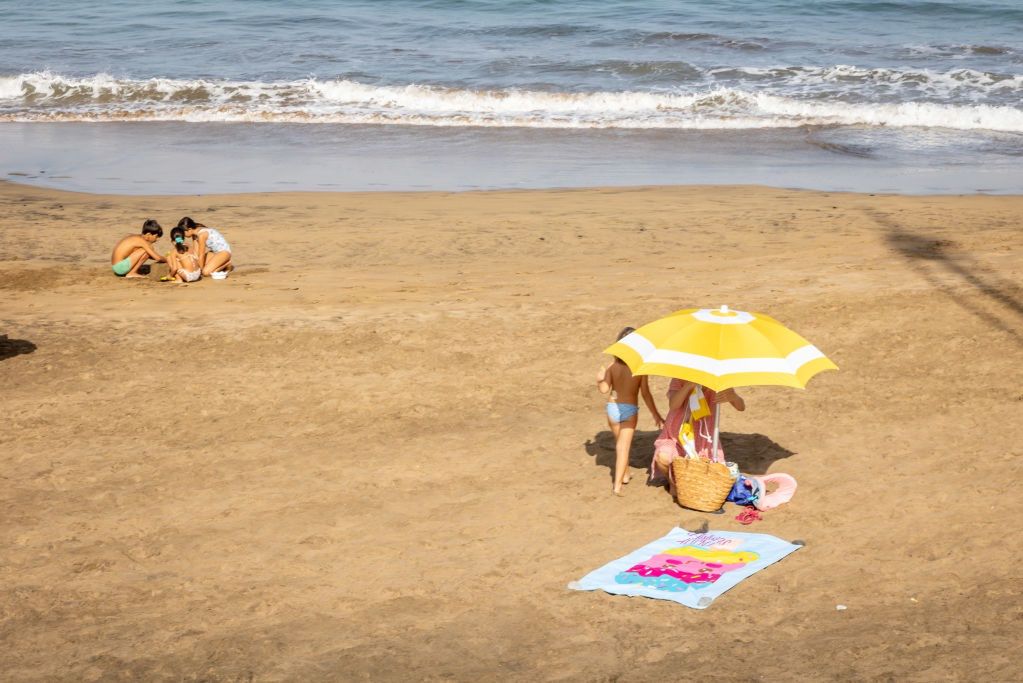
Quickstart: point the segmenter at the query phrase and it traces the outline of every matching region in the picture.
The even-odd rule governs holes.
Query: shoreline
[[[925,131],[798,129],[730,131],[563,131],[539,129],[472,129],[393,126],[311,126],[302,124],[76,123],[0,124],[0,146],[6,150],[0,176],[16,173],[30,185],[42,179],[50,187],[110,194],[144,195],[155,189],[174,194],[257,192],[288,190],[343,191],[442,191],[669,185],[766,185],[836,191],[931,195],[954,194],[1022,194],[1023,186],[1011,142],[958,150],[929,144]]]
[[[482,679],[498,671],[520,679],[677,678],[681,661],[691,677],[749,678],[749,661],[764,679],[976,678],[978,660],[995,681],[1015,675],[1023,593],[1004,523],[1023,464],[1018,368],[1023,364],[1023,247],[1018,236],[1023,196],[881,196],[737,186],[398,193],[268,193],[189,196],[92,195],[0,182],[0,410],[7,421],[0,433],[0,538],[6,675],[13,680],[133,678],[284,679]],[[682,308],[723,305],[770,314],[817,346],[841,368],[814,378],[805,391],[759,386],[742,391],[748,410],[722,417],[724,451],[748,473],[786,472],[800,481],[795,498],[747,528],[729,514],[708,515],[678,508],[663,489],[642,484],[657,432],[643,407],[624,499],[609,496],[614,446],[592,378],[617,330]],[[805,548],[741,583],[702,612],[667,603],[566,590],[567,583],[677,527],[705,524],[714,530],[762,533],[806,542]],[[238,268],[227,280],[181,285],[116,279],[107,264],[115,240],[155,217],[167,231],[184,214],[221,230],[236,252]],[[652,394],[663,409],[666,381],[655,377]]]
[[[920,199],[932,198],[941,199],[965,199],[983,197],[1008,199],[1023,198],[1023,193],[990,193],[981,189],[971,193],[923,194],[892,192],[867,192],[851,190],[822,190],[811,188],[749,183],[697,184],[609,185],[581,186],[558,186],[539,188],[482,188],[451,190],[429,189],[397,190],[386,189],[372,190],[295,190],[279,189],[263,191],[216,192],[210,193],[161,193],[139,194],[96,192],[67,189],[31,183],[8,177],[0,179],[0,186],[5,185],[39,191],[98,198],[149,199],[185,199],[189,198],[228,199],[233,197],[276,196],[316,196],[365,197],[393,195],[407,196],[532,194],[555,193],[691,191],[736,190],[795,192],[825,196],[876,197]]]

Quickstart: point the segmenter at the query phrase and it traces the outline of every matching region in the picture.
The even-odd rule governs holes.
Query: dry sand
[[[732,186],[449,194],[275,194],[180,197],[99,197],[0,184],[0,476],[0,656],[5,680],[180,680],[441,679],[1019,680],[1023,613],[1017,507],[1023,463],[1023,242],[1023,197],[879,197]],[[816,377],[805,392],[769,387],[746,390],[747,413],[725,413],[725,449],[750,472],[791,472],[801,484],[794,501],[748,529],[806,541],[805,548],[739,585],[702,612],[660,601],[567,591],[566,583],[680,525],[741,530],[733,515],[711,516],[679,509],[662,489],[644,486],[640,468],[649,462],[653,426],[644,412],[634,456],[635,479],[621,500],[609,496],[612,446],[592,379],[616,331],[684,307],[723,305],[770,313],[818,344],[842,369]],[[234,246],[239,269],[229,280],[184,286],[117,279],[108,271],[113,240],[154,216],[168,228],[183,214],[221,229]]]

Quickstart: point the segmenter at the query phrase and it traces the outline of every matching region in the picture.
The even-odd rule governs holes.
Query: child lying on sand
[[[111,254],[111,267],[116,276],[131,278],[144,277],[137,272],[142,264],[149,259],[159,262],[165,262],[165,258],[157,253],[152,246],[163,234],[161,226],[154,219],[149,219],[144,222],[140,235],[129,235],[121,239],[115,246]]]

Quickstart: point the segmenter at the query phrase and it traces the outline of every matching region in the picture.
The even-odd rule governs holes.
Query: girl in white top
[[[219,231],[196,222],[189,217],[184,217],[178,222],[178,226],[184,229],[185,235],[192,238],[197,246],[197,251],[203,276],[208,276],[215,272],[222,271],[226,272],[233,269],[231,246]]]

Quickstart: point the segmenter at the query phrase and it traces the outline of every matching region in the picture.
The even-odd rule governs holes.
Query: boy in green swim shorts
[[[144,277],[137,272],[142,264],[149,259],[159,262],[165,262],[165,258],[156,252],[152,245],[163,235],[162,228],[156,220],[148,219],[144,223],[140,235],[128,235],[121,239],[115,246],[111,254],[111,266],[114,273],[120,277],[133,278]]]

